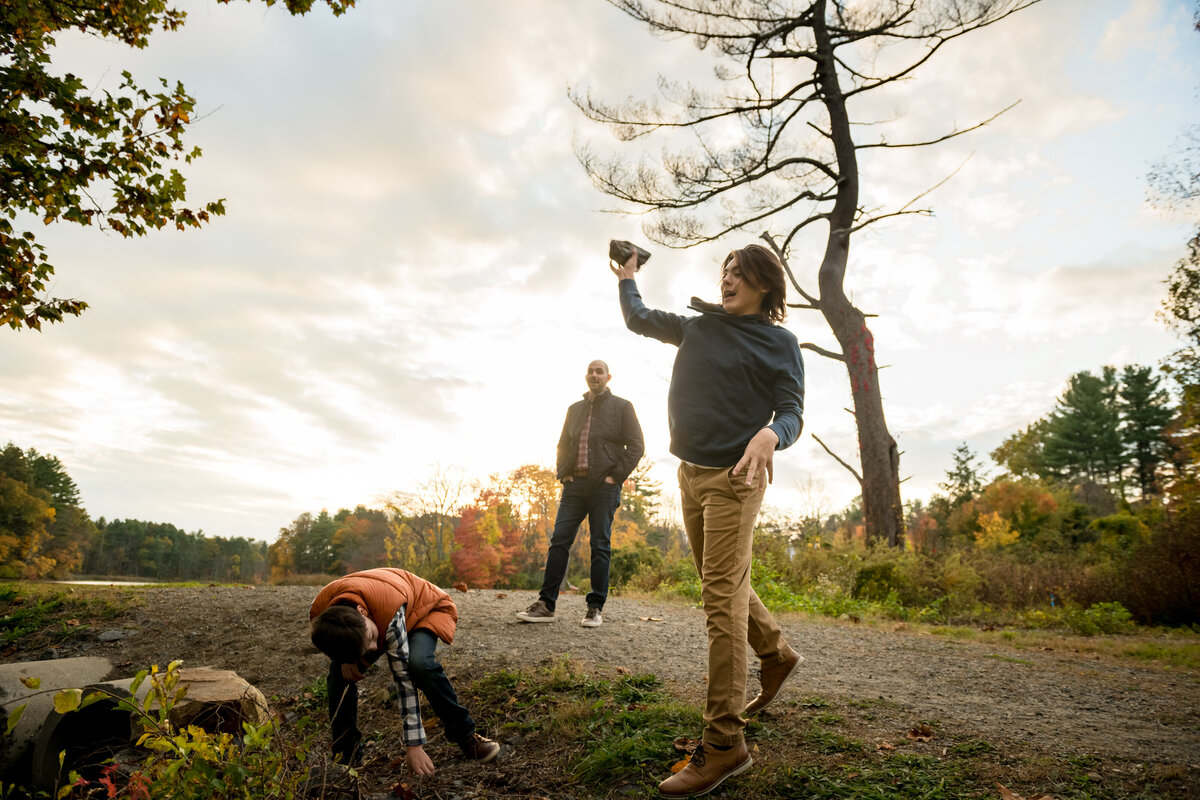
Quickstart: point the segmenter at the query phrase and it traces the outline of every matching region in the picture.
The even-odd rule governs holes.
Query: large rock
[[[173,707],[170,714],[171,723],[181,728],[187,725],[194,725],[210,732],[242,733],[242,722],[258,725],[270,720],[271,712],[265,696],[255,687],[233,671],[203,667],[201,668],[179,668],[180,685],[187,685],[185,698]]]

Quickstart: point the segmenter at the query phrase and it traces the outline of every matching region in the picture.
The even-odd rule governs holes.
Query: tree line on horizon
[[[41,454],[32,448],[22,450],[10,441],[0,452],[0,579],[63,579],[83,575],[175,581],[236,581],[259,582],[266,578],[267,543],[248,538],[209,536],[200,531],[187,533],[173,524],[124,519],[93,521],[83,507],[78,488],[57,456]]]
[[[1200,426],[1188,421],[1188,402],[1174,403],[1163,381],[1181,372],[1135,365],[1074,374],[1050,413],[1006,438],[990,455],[1001,471],[989,480],[981,459],[964,444],[955,451],[944,481],[930,500],[907,505],[902,548],[872,547],[864,533],[861,499],[834,513],[815,507],[804,511],[766,510],[757,529],[755,573],[799,584],[822,578],[803,566],[818,550],[842,554],[854,575],[872,570],[872,548],[937,565],[972,563],[979,590],[1004,584],[1026,604],[1057,594],[1061,598],[1114,596],[1147,608],[1154,604],[1121,594],[1114,573],[1177,572],[1191,543],[1200,544],[1195,530],[1200,489],[1196,468]],[[127,519],[91,521],[75,485],[58,458],[8,444],[0,454],[0,579],[61,578],[76,575],[153,579],[317,584],[346,572],[386,565],[406,568],[445,586],[464,584],[472,588],[538,588],[562,489],[551,468],[530,464],[471,483],[459,469],[436,466],[414,492],[397,492],[375,505],[301,513],[271,542],[188,533],[171,524]],[[644,461],[628,480],[612,529],[613,585],[647,589],[686,584],[694,574],[687,542],[673,507],[662,502],[662,489]],[[586,526],[573,547],[568,579],[586,587],[589,556]],[[961,592],[943,575],[926,592]],[[866,591],[859,580],[844,577],[846,596]],[[1197,590],[1195,569],[1183,577],[1185,593]],[[1031,579],[1039,569],[1051,569],[1058,578]]]

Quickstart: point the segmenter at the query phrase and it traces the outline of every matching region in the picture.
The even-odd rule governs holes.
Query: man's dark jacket
[[[632,404],[628,400],[615,396],[607,388],[589,404],[588,393],[584,393],[584,399],[571,405],[568,410],[557,449],[557,476],[559,481],[575,472],[580,435],[591,405],[592,418],[588,438],[588,475],[602,481],[608,475],[619,487],[628,478],[645,452],[643,435]]]

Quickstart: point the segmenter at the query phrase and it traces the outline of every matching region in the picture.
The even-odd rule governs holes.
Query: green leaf
[[[82,689],[64,689],[57,693],[54,698],[54,706],[56,711],[60,714],[66,714],[79,708],[82,697]]]
[[[94,691],[85,696],[79,707],[81,709],[100,701],[108,698],[109,697],[106,693],[98,691]]]
[[[13,711],[8,715],[7,724],[7,733],[11,734],[19,722],[27,705],[23,704],[13,709]]]
[[[32,690],[38,690],[40,687],[41,681],[39,677],[21,677],[20,681],[23,685]]]

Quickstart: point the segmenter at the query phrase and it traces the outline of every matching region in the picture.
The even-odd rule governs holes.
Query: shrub
[[[701,602],[701,587],[699,575],[691,558],[679,558],[671,563],[668,568],[666,578],[655,587],[655,591],[666,596],[677,595],[696,603]]]
[[[888,562],[865,565],[857,573],[854,585],[853,596],[860,599],[873,600],[882,600],[895,593],[898,581],[897,576],[897,564]]]
[[[1145,540],[1149,532],[1145,524],[1126,510],[1093,520],[1088,526],[1089,530],[1094,531],[1101,545],[1111,550],[1126,551]]]
[[[1076,607],[1067,607],[1064,611],[1063,621],[1073,632],[1086,636],[1101,634],[1117,634],[1131,631],[1134,627],[1131,614],[1118,602],[1106,602],[1093,605],[1086,609],[1080,609]]]
[[[999,512],[990,512],[978,516],[979,530],[975,532],[975,546],[980,549],[1001,549],[1015,544],[1019,538],[1019,534]]]
[[[1186,507],[1173,510],[1161,525],[1154,529],[1146,541],[1140,543],[1125,557],[1117,572],[1121,582],[1115,596],[1144,624],[1160,624],[1183,625],[1200,623],[1200,509]]]
[[[613,551],[610,563],[610,586],[619,587],[629,584],[634,577],[640,573],[644,582],[646,577],[657,575],[661,579],[664,575],[664,560],[660,550],[640,542],[631,547],[618,548]]]

